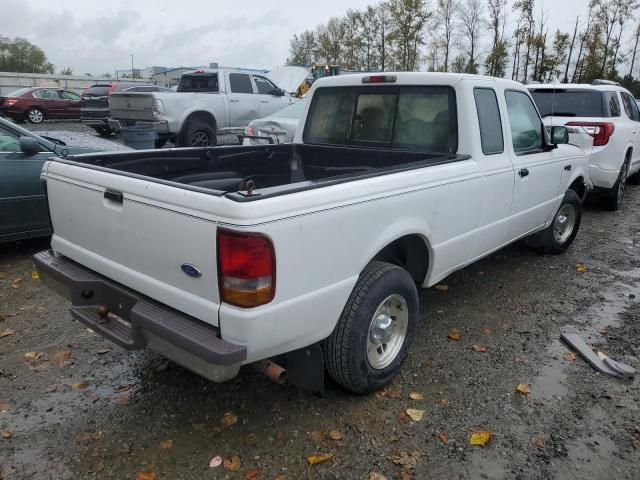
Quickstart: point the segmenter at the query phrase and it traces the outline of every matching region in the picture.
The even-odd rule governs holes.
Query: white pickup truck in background
[[[283,67],[264,75],[244,70],[222,69],[206,69],[189,72],[182,75],[176,93],[150,92],[141,93],[121,92],[111,94],[109,100],[111,115],[109,126],[111,130],[117,131],[126,126],[153,126],[157,133],[156,147],[159,148],[169,140],[179,146],[194,147],[204,147],[216,144],[216,134],[243,133],[245,127],[253,120],[267,116],[297,101],[290,92],[295,92],[298,86],[308,75],[306,69],[299,67]],[[270,79],[275,78],[280,83],[276,84]]]
[[[281,380],[287,371],[291,382],[322,391],[325,368],[335,381],[353,392],[368,393],[388,383],[406,359],[419,317],[418,288],[432,286],[451,273],[521,238],[547,253],[561,253],[572,243],[580,226],[581,200],[587,193],[588,159],[583,149],[566,144],[566,127],[554,127],[548,135],[527,89],[517,82],[472,75],[425,73],[385,73],[326,78],[315,83],[293,144],[178,149],[75,156],[48,161],[41,172],[47,187],[53,230],[51,249],[33,256],[42,280],[72,301],[71,314],[98,333],[131,350],[147,347],[216,382],[236,377],[242,365],[252,364]]]

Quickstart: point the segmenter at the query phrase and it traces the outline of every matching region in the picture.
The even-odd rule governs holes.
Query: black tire
[[[543,230],[533,235],[526,240],[528,246],[543,253],[554,254],[562,254],[572,244],[579,230],[582,213],[582,204],[578,195],[574,190],[567,190],[560,206],[554,216],[553,220],[549,226]],[[572,228],[569,234],[565,236],[560,236],[556,234],[556,227],[562,227],[561,217],[563,217],[572,223]],[[573,207],[573,217],[567,212],[571,212],[569,205]]]
[[[44,121],[45,117],[44,113],[41,109],[34,107],[28,110],[25,117],[30,123],[35,124],[40,124]]]
[[[94,129],[99,136],[105,138],[110,138],[113,132],[109,127],[105,127],[101,126],[99,127],[94,127]]]
[[[600,199],[600,202],[603,208],[612,211],[617,211],[621,206],[624,196],[629,164],[629,158],[627,157],[621,168],[617,181],[611,189],[603,194]]]
[[[178,138],[178,146],[183,147],[203,147],[216,145],[217,139],[215,129],[205,123],[198,121],[191,121],[183,127],[183,131]]]
[[[630,185],[640,185],[640,169],[633,174],[627,177],[627,179],[626,183]]]
[[[158,136],[155,141],[155,148],[158,149],[162,148],[167,143],[168,139],[168,137],[164,136]]]
[[[329,374],[338,384],[355,393],[365,394],[379,389],[388,383],[399,370],[407,356],[414,335],[418,317],[418,293],[415,283],[407,271],[397,266],[387,263],[375,261],[369,264],[362,273],[348,300],[334,331],[325,341],[324,350],[326,368]],[[406,332],[397,352],[389,364],[380,368],[372,367],[368,358],[367,349],[371,323],[377,310],[391,296],[403,299],[406,303],[408,315]],[[398,317],[391,317],[395,323]]]

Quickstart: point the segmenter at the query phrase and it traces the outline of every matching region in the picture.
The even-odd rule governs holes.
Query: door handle
[[[269,103],[269,101],[267,100],[261,100],[261,103]]]
[[[104,193],[104,198],[113,202],[121,204],[123,203],[123,193],[118,191],[107,189]]]
[[[572,166],[570,163],[569,165],[565,165],[564,168],[565,171],[570,171],[572,170]]]
[[[524,169],[520,169],[518,173],[523,178],[529,175],[529,170],[526,168],[522,168]]]
[[[230,99],[229,102],[232,103],[237,103],[240,101],[237,99]]]

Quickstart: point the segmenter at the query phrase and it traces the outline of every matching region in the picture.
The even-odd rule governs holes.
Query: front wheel
[[[545,229],[535,234],[527,239],[527,243],[531,247],[544,253],[555,254],[563,253],[573,242],[578,232],[580,226],[582,211],[582,207],[580,198],[574,190],[568,190],[565,194],[563,200],[550,225]]]
[[[382,262],[375,261],[368,265],[362,273],[348,300],[336,327],[325,343],[324,354],[328,373],[338,384],[356,393],[365,394],[376,390],[387,384],[399,370],[407,356],[415,331],[418,315],[418,293],[414,281],[407,271],[397,266]]]
[[[35,124],[40,124],[43,122],[44,118],[44,114],[40,109],[36,108],[31,108],[27,113],[26,117],[30,123]]]

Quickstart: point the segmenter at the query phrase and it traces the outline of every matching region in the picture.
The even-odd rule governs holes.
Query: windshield
[[[218,92],[218,74],[186,74],[181,77],[177,90],[179,92]]]
[[[597,91],[589,90],[549,89],[534,89],[531,93],[542,117],[551,116],[584,117],[604,117],[602,97],[601,92]]]
[[[272,117],[282,118],[286,118],[299,119],[302,115],[306,107],[306,101],[298,101],[294,103],[273,114]]]
[[[457,152],[457,121],[455,95],[453,88],[441,86],[399,87],[356,87],[320,88],[314,93],[303,137],[306,143],[340,145],[355,145],[385,148],[413,149],[428,153],[451,154]]]
[[[29,92],[29,91],[33,89],[29,87],[25,88],[22,88],[8,94],[7,96],[10,97],[18,97],[23,95]]]

